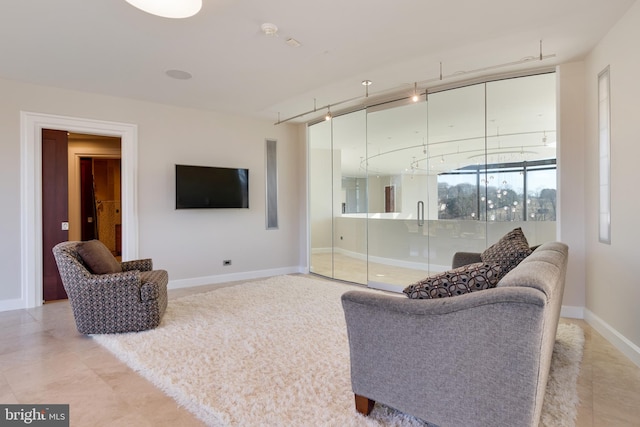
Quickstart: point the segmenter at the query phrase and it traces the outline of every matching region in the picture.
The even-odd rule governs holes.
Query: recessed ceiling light
[[[172,69],[166,71],[165,74],[170,77],[175,79],[182,80],[188,80],[192,78],[192,74],[182,70]]]
[[[131,5],[143,11],[157,16],[169,18],[188,18],[198,13],[202,7],[202,0],[125,0]]]
[[[262,32],[267,36],[274,36],[277,34],[278,28],[275,24],[269,23],[262,23],[261,28]]]

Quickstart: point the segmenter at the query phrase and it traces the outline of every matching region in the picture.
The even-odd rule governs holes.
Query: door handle
[[[423,226],[424,224],[424,202],[422,201],[418,201],[417,204],[417,225],[419,226]]]

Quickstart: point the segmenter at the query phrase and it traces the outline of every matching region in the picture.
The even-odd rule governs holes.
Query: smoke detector
[[[267,36],[274,36],[277,34],[278,28],[277,26],[271,23],[262,23],[261,28],[262,32]]]

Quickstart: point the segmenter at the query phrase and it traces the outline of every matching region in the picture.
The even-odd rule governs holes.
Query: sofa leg
[[[356,410],[360,413],[366,416],[370,414],[374,407],[375,401],[370,399],[366,397],[355,394],[355,402]]]

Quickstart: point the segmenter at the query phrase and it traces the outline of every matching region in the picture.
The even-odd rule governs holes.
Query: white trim
[[[8,300],[0,300],[0,312],[13,310],[22,309],[25,307],[23,299],[10,299]]]
[[[21,205],[21,293],[21,309],[42,306],[42,212],[41,207],[42,191],[41,179],[42,149],[42,129],[55,129],[78,133],[119,137],[121,141],[122,163],[122,187],[123,259],[136,259],[138,255],[137,177],[137,154],[138,148],[137,125],[20,111],[21,132],[20,151],[21,179],[20,183]]]
[[[291,274],[305,274],[305,268],[300,266],[296,267],[288,267],[273,269],[244,272],[200,277],[186,279],[170,280],[168,284],[168,289],[176,289],[231,282],[235,281],[248,280],[260,278]]]
[[[586,308],[585,311],[584,320],[615,347],[628,357],[634,363],[640,368],[640,348],[607,323],[602,319]]]

